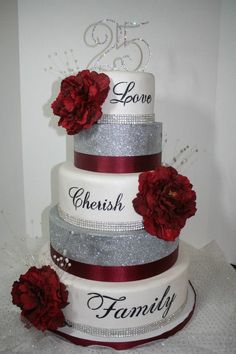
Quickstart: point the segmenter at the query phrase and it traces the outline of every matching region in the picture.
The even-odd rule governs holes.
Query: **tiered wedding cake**
[[[141,173],[156,170],[161,166],[162,138],[162,124],[155,122],[154,115],[155,87],[154,76],[150,73],[110,71],[105,75],[87,71],[82,71],[83,80],[78,79],[77,84],[65,80],[60,94],[52,106],[54,113],[61,116],[59,124],[65,127],[69,134],[74,134],[74,164],[66,162],[59,167],[59,202],[50,213],[51,258],[63,274],[61,280],[67,287],[69,293],[68,304],[63,311],[67,325],[56,332],[73,342],[82,345],[99,344],[121,349],[127,348],[170,335],[182,328],[192,315],[195,299],[194,291],[188,281],[188,260],[184,247],[180,247],[177,236],[187,217],[193,215],[195,211],[185,210],[185,219],[181,226],[175,222],[173,233],[161,223],[153,225],[154,212],[146,209],[147,205],[155,204],[154,198],[161,197],[157,189],[156,196],[147,191],[145,198],[145,180],[157,178],[151,172]],[[86,106],[81,108],[81,112],[76,111],[85,103],[77,100],[74,96],[78,82],[83,95],[87,95]],[[166,209],[171,208],[177,192],[172,189],[168,193],[168,198],[172,198],[172,203],[166,200],[162,203]],[[80,125],[75,124],[75,114],[80,114]],[[103,117],[96,103],[101,103]],[[92,79],[101,81],[96,87]],[[157,235],[152,231],[155,227]]]

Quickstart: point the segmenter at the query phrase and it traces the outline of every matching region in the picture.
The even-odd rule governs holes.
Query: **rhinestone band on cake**
[[[107,231],[115,231],[113,232],[125,231],[138,230],[143,229],[143,225],[142,221],[122,223],[123,222],[115,223],[103,222],[88,220],[81,219],[77,217],[75,217],[65,212],[58,206],[58,211],[61,218],[66,221],[74,225],[84,228],[96,230]]]
[[[155,114],[150,114],[144,115],[146,114],[141,115],[137,114],[120,114],[122,115],[114,114],[115,115],[109,114],[103,114],[102,118],[98,121],[98,124],[140,124],[153,123],[155,120]]]

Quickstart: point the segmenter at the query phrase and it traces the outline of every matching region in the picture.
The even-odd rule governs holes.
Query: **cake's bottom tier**
[[[129,336],[127,332],[126,337],[109,337],[105,338],[105,334],[103,338],[94,335],[81,333],[81,331],[75,329],[67,326],[54,332],[66,339],[74,344],[84,346],[102,346],[109,347],[113,348],[117,350],[124,350],[149,343],[149,342],[167,338],[168,337],[173,335],[177,332],[181,330],[190,320],[193,314],[195,306],[196,298],[196,294],[194,288],[190,282],[188,288],[188,293],[185,306],[181,310],[179,313],[168,322],[163,324],[149,332],[138,335]]]
[[[168,336],[185,324],[192,314],[195,300],[195,296],[193,291],[188,282],[188,260],[184,249],[182,249],[177,262],[171,269],[157,276],[139,281],[117,283],[92,281],[79,278],[64,272],[60,280],[66,284],[69,292],[69,304],[64,310],[67,326],[59,329],[60,334],[75,343],[83,345],[88,345],[97,344],[110,346],[119,349],[123,349],[137,345],[161,337]]]

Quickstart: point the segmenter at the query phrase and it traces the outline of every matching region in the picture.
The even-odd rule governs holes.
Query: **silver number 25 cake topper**
[[[104,19],[88,26],[84,33],[84,41],[87,46],[92,47],[98,47],[98,52],[88,63],[87,68],[101,70],[118,70],[141,71],[145,70],[150,60],[151,53],[149,44],[143,38],[137,37],[133,38],[130,34],[135,29],[147,24],[149,22],[136,23],[138,22],[125,22],[121,24],[112,19]],[[112,64],[104,63],[108,58],[109,53],[113,57]],[[127,54],[123,52],[127,52]]]

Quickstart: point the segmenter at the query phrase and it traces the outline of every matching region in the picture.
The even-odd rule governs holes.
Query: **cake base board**
[[[87,346],[104,346],[113,348],[117,350],[123,350],[142,345],[147,343],[153,341],[166,338],[173,335],[184,327],[188,323],[192,316],[195,308],[196,297],[196,293],[192,285],[189,281],[188,290],[188,295],[186,303],[180,314],[174,318],[168,323],[153,331],[138,336],[129,336],[120,338],[108,337],[104,338],[100,338],[87,334],[81,332],[68,326],[59,329],[53,332],[76,345]]]

